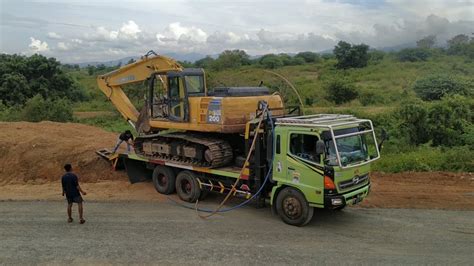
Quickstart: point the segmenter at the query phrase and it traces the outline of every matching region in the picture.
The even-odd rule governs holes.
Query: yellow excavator
[[[114,71],[97,77],[98,86],[128,122],[140,133],[134,142],[135,150],[138,155],[157,159],[166,160],[203,167],[217,167],[225,165],[232,161],[235,153],[241,152],[243,145],[241,135],[245,133],[247,122],[255,117],[259,101],[265,101],[268,105],[274,116],[284,115],[284,103],[282,98],[278,93],[270,94],[269,89],[265,87],[218,87],[209,92],[206,83],[204,69],[186,69],[173,59],[160,55],[150,51],[135,62],[124,66]],[[145,103],[142,109],[138,111],[122,88],[126,85],[142,83],[146,81],[147,85],[144,89]]]

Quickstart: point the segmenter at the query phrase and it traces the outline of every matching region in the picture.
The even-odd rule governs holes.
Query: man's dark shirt
[[[80,196],[80,194],[78,188],[78,179],[76,175],[74,173],[68,172],[62,176],[62,186],[67,198],[73,199],[74,198]]]
[[[132,133],[128,133],[124,132],[125,133],[121,133],[119,137],[120,140],[127,141],[130,139],[134,140],[133,139],[133,137]]]

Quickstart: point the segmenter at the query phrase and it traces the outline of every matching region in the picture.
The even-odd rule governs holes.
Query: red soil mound
[[[123,172],[119,173],[112,170],[110,164],[96,155],[95,150],[106,147],[112,148],[117,137],[114,133],[107,132],[98,128],[81,124],[69,123],[42,122],[38,123],[20,122],[9,123],[0,121],[0,185],[15,183],[43,183],[47,181],[58,181],[64,171],[62,167],[66,163],[72,163],[74,171],[79,175],[82,182],[95,182],[99,180],[112,180],[126,178]]]

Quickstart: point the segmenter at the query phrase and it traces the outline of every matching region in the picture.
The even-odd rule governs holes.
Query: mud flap
[[[152,175],[153,171],[147,168],[146,163],[141,161],[133,160],[121,156],[122,161],[125,167],[125,169],[129,178],[130,183],[135,184],[133,183],[144,182],[152,179]]]

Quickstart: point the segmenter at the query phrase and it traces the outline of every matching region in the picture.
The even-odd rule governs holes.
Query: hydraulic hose
[[[197,206],[198,200],[194,207],[188,206],[174,200],[169,197],[167,197],[170,201],[183,207],[196,210],[198,212],[211,213],[205,216],[198,214],[201,218],[207,218],[217,213],[222,213],[234,210],[242,207],[246,205],[262,192],[269,179],[272,172],[272,168],[274,159],[274,152],[273,150],[272,155],[270,162],[270,166],[265,177],[263,182],[258,191],[254,194],[248,199],[242,202],[235,206],[228,208],[222,208],[222,207],[230,197],[236,185],[240,179],[240,175],[225,198],[215,210],[208,209],[204,208],[200,208]],[[272,141],[274,138],[274,127],[272,119],[271,113],[268,109],[268,105],[265,105],[264,111],[264,115],[262,115],[262,119],[256,129],[258,133],[258,130],[265,115],[265,113],[270,123],[271,127],[271,131]],[[250,155],[253,149],[251,149],[245,163],[244,164],[244,168],[247,163]],[[255,135],[253,142],[255,141],[258,134]]]

